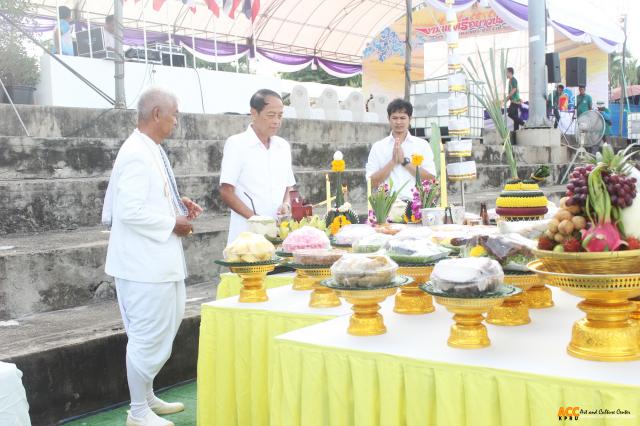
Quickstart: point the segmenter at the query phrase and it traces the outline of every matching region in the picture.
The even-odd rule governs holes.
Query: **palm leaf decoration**
[[[510,139],[506,113],[507,109],[505,87],[506,83],[502,76],[507,67],[508,59],[508,50],[500,49],[500,63],[496,65],[496,50],[490,47],[488,61],[477,49],[477,61],[481,66],[482,75],[472,59],[468,57],[468,64],[465,68],[465,72],[476,82],[480,92],[472,93],[488,113],[494,124],[497,132],[503,142],[503,149],[511,174],[511,178],[518,179],[517,164]]]

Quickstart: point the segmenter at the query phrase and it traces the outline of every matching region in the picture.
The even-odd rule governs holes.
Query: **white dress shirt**
[[[146,282],[167,282],[184,280],[186,276],[186,267],[181,239],[173,231],[176,219],[175,209],[171,201],[167,175],[163,165],[159,147],[153,140],[136,129],[121,147],[116,158],[109,182],[103,208],[103,217],[106,222],[112,222],[105,268],[105,272],[111,276],[131,281]]]
[[[251,126],[245,132],[229,137],[225,143],[220,175],[220,185],[227,184],[235,186],[235,194],[251,209],[252,203],[245,193],[252,199],[255,207],[256,214],[276,218],[278,208],[282,203],[287,187],[295,185],[295,179],[292,168],[290,147],[288,142],[279,136],[271,136],[269,149],[262,143]],[[228,242],[232,242],[239,234],[248,228],[247,220],[236,212],[231,211]]]
[[[383,168],[393,157],[393,150],[395,142],[391,133],[388,137],[374,143],[370,151],[366,167],[366,175],[368,179],[376,172]],[[436,170],[434,162],[434,157],[429,142],[423,139],[413,136],[407,132],[407,135],[401,146],[405,156],[410,159],[413,154],[418,154],[424,157],[421,168],[434,176],[436,175]],[[406,182],[408,182],[400,193],[399,198],[411,200],[413,196],[411,190],[415,185],[415,175],[409,172],[406,168],[397,163],[384,183],[392,181],[395,189],[399,189]]]
[[[105,50],[115,50],[115,42],[114,35],[105,29],[103,27],[103,42],[104,46],[103,46]]]

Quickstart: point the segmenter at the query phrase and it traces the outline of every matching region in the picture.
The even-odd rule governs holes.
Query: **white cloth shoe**
[[[174,426],[174,423],[170,421],[160,417],[153,412],[149,412],[147,415],[142,418],[133,417],[129,412],[127,417],[126,426]]]
[[[180,402],[167,402],[160,400],[157,397],[155,402],[149,404],[149,406],[154,413],[158,415],[165,415],[172,414],[180,412],[184,410],[184,404]]]

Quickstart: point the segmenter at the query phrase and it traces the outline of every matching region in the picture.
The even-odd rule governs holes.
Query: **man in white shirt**
[[[288,142],[276,135],[282,123],[283,105],[280,95],[268,89],[260,89],[250,99],[251,123],[246,131],[229,137],[225,143],[220,175],[220,195],[223,202],[231,209],[228,242],[234,241],[239,234],[247,229],[247,219],[255,214],[275,218],[280,214],[284,215],[290,213],[289,191],[295,183],[291,162],[291,150]]]
[[[394,188],[398,189],[406,183],[398,198],[412,200],[412,190],[415,181],[416,167],[411,164],[410,159],[413,154],[422,155],[424,159],[420,168],[420,175],[422,180],[434,178],[436,173],[433,154],[429,142],[413,136],[409,132],[410,121],[413,111],[412,104],[401,99],[395,99],[388,105],[387,110],[391,131],[389,136],[379,141],[375,142],[370,151],[366,167],[366,176],[371,180],[372,188],[377,188],[380,184],[393,182]]]
[[[105,17],[105,22],[103,30],[103,41],[105,50],[111,50],[111,51],[115,50],[115,43],[114,34],[115,30],[114,26],[115,24],[114,15],[109,15]]]
[[[128,339],[126,354],[127,379],[131,398],[131,408],[126,421],[126,426],[173,426],[172,422],[157,416],[183,411],[183,403],[168,403],[156,397],[153,391],[153,380],[171,354],[172,344],[181,322],[185,307],[185,287],[186,267],[181,238],[192,233],[191,221],[201,213],[202,209],[188,198],[179,196],[173,172],[161,144],[172,132],[176,125],[178,110],[176,97],[162,89],[150,88],[141,95],[138,104],[138,127],[124,143],[118,152],[110,178],[103,209],[103,222],[111,225],[105,272],[114,277],[119,305]]]

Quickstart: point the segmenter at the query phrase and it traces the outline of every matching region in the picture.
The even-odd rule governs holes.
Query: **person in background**
[[[520,118],[519,111],[521,100],[519,93],[518,83],[514,75],[514,70],[512,67],[508,67],[506,73],[508,81],[508,89],[509,91],[506,100],[510,101],[508,108],[508,115],[513,121],[513,128],[514,132],[518,130],[520,126],[525,125],[524,121]]]
[[[564,94],[564,85],[558,83],[556,90],[551,95],[548,100],[547,104],[549,109],[552,113],[555,118],[554,124],[554,128],[558,127],[560,119],[560,99]]]
[[[53,53],[58,54],[73,56],[74,52],[71,23],[71,10],[66,6],[61,6],[58,8],[59,14],[59,27],[56,25],[53,31],[54,48]]]
[[[593,109],[592,100],[590,95],[586,94],[586,89],[583,85],[579,87],[579,93],[576,99],[576,117],[578,117],[585,112]]]
[[[113,51],[115,48],[115,38],[114,40],[115,24],[114,15],[109,15],[105,17],[103,36],[104,46],[105,50],[109,50]]]
[[[605,105],[604,101],[597,101],[596,105],[599,113],[601,114],[604,120],[605,124],[604,134],[602,139],[603,143],[607,142],[611,132],[611,124],[612,124],[610,111]]]
[[[411,164],[410,158],[412,154],[418,154],[423,156],[423,162],[420,168],[421,180],[434,179],[436,172],[434,161],[434,156],[429,143],[423,139],[413,136],[409,133],[410,121],[413,111],[412,104],[402,99],[395,99],[388,105],[387,110],[391,131],[390,135],[381,140],[374,143],[370,151],[366,167],[366,176],[370,179],[374,189],[384,183],[389,184],[392,180],[396,190],[406,183],[399,195],[400,199],[411,200],[413,195],[412,190],[416,174],[416,167]]]

